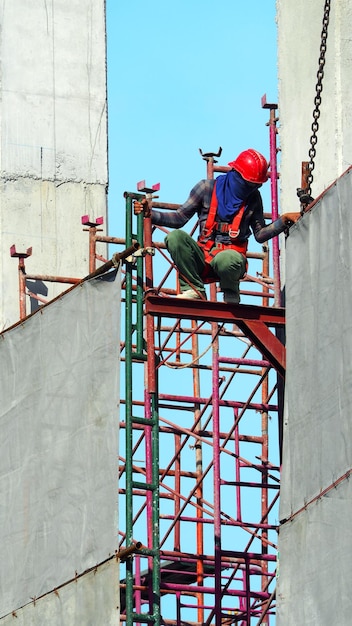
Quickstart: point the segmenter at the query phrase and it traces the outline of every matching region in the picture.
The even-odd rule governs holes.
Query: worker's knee
[[[240,253],[235,250],[231,249],[219,253],[215,256],[211,264],[218,275],[220,276],[223,274],[232,274],[236,278],[241,278],[245,274],[246,268],[246,260],[244,256]]]
[[[171,251],[184,245],[191,238],[189,234],[184,231],[179,229],[174,230],[169,232],[164,241],[166,246],[169,251]]]

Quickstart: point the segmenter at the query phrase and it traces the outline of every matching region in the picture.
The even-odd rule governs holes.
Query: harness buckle
[[[230,229],[228,233],[230,238],[232,239],[236,239],[238,236],[240,232],[240,229],[239,229],[236,231]]]
[[[230,232],[229,231],[231,226],[229,223],[225,222],[215,222],[214,225],[214,230],[217,232],[222,234]]]

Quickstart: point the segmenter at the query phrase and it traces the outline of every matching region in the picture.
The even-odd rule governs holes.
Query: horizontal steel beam
[[[208,301],[156,296],[148,293],[145,298],[145,309],[147,315],[180,319],[194,319],[222,324],[227,323],[236,324],[277,371],[280,375],[284,376],[285,370],[285,346],[269,327],[277,329],[285,329],[285,309],[252,305],[232,304]]]

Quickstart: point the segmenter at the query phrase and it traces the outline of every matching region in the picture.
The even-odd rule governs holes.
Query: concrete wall
[[[325,0],[316,0],[310,3],[303,0],[277,0],[279,103],[281,159],[280,171],[281,211],[300,210],[295,190],[301,186],[301,163],[309,159],[311,129],[320,52],[320,44]],[[321,110],[319,125],[312,193],[315,198],[352,164],[352,98],[351,87],[352,65],[352,39],[351,35],[352,13],[352,0],[341,0],[331,3],[330,18],[328,29],[326,60],[324,71]]]
[[[286,248],[286,333],[287,367],[286,375],[282,474],[280,504],[280,529],[278,547],[279,556],[277,602],[277,626],[315,625],[328,626],[333,623],[342,626],[351,625],[352,599],[350,591],[351,549],[350,524],[352,488],[351,480],[352,434],[351,408],[352,400],[351,376],[352,326],[350,312],[352,305],[351,273],[352,263],[351,234],[352,230],[351,198],[352,192],[352,167],[336,181],[290,231]]]
[[[1,37],[0,42],[0,127],[1,137],[0,160],[0,207],[1,211],[0,248],[0,330],[16,322],[19,318],[17,260],[10,257],[10,247],[15,244],[17,252],[24,252],[32,246],[32,255],[25,261],[27,273],[33,274],[81,277],[88,273],[88,234],[82,231],[81,216],[88,214],[92,221],[102,215],[106,223],[107,146],[105,15],[105,0],[47,0],[33,3],[26,0],[1,1],[0,8]],[[67,287],[47,283],[32,285],[33,289],[50,299]],[[106,249],[100,246],[99,252],[105,255]],[[28,301],[27,312],[31,312]]]
[[[339,0],[331,4],[316,154],[312,195],[319,199],[311,211],[305,214],[291,230],[281,257],[285,265],[286,327],[287,362],[280,511],[279,556],[277,602],[277,624],[282,626],[335,623],[344,626],[351,623],[351,600],[349,590],[350,552],[349,526],[351,491],[349,477],[351,469],[351,375],[349,311],[351,307],[351,231],[352,97],[351,85],[352,67],[352,0]],[[301,163],[309,160],[310,141],[325,0],[306,2],[302,0],[277,0],[279,101],[281,161],[280,168],[280,196],[281,212],[300,209],[296,189],[301,186]]]
[[[79,594],[67,583],[115,555],[118,548],[118,510],[119,386],[120,361],[118,347],[120,343],[121,273],[121,268],[82,283],[22,322],[2,333],[0,345],[0,428],[1,432],[0,455],[0,622],[14,611],[47,594],[51,596],[38,612],[32,608],[24,613],[22,623],[28,625],[98,626],[119,623],[117,613],[118,577],[110,579],[83,576]],[[58,597],[51,593],[54,589],[61,590]],[[114,566],[109,574],[119,575]],[[68,594],[61,595],[62,585]]]

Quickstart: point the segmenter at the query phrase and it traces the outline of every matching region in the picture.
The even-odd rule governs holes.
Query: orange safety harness
[[[213,189],[208,216],[203,230],[197,242],[203,251],[205,259],[205,268],[202,275],[204,282],[212,282],[217,279],[212,274],[212,270],[210,263],[216,254],[224,250],[233,249],[239,252],[244,256],[246,256],[248,241],[240,242],[235,242],[240,232],[240,225],[246,205],[242,204],[239,210],[235,215],[231,223],[220,222],[216,222],[216,216],[218,204],[216,193],[216,182]],[[228,233],[231,240],[230,244],[215,243],[213,236],[216,230],[222,233]]]

